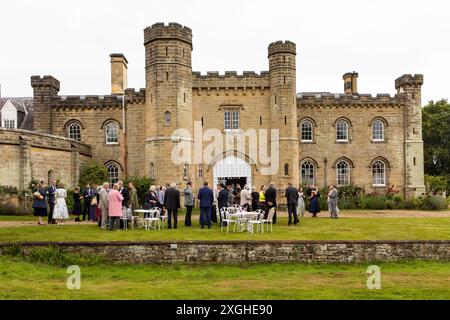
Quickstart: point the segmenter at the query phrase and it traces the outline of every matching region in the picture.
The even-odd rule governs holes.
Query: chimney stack
[[[110,54],[111,62],[111,93],[114,95],[123,95],[125,90],[127,87],[127,68],[128,62],[124,55],[120,53],[114,53]]]
[[[357,87],[357,83],[358,73],[354,72],[344,74],[343,78],[344,82],[344,90],[345,94],[349,94],[356,95],[358,94]]]

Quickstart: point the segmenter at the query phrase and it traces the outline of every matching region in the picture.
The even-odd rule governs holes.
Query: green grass
[[[178,240],[450,240],[450,218],[391,218],[387,219],[367,218],[345,218],[337,220],[327,219],[302,219],[301,225],[288,227],[286,218],[280,218],[274,228],[274,233],[255,234],[226,232],[221,232],[219,226],[214,226],[211,230],[199,228],[197,219],[194,219],[194,227],[186,228],[181,221],[177,230],[146,231],[142,229],[134,230],[109,232],[100,230],[96,225],[68,225],[64,226],[50,225],[44,226],[0,227],[0,242],[19,241],[144,241],[167,240],[171,241]]]
[[[68,290],[66,286],[67,276],[66,269],[48,265],[28,262],[18,258],[0,256],[0,299],[161,299],[340,299],[450,299],[450,262],[424,262],[380,263],[381,273],[381,290],[368,290],[366,286],[367,277],[366,270],[368,265],[337,265],[273,264],[233,266],[227,265],[216,266],[144,265],[100,265],[81,267],[81,290]]]

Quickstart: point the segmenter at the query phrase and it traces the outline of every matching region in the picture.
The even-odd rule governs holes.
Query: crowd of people
[[[148,210],[158,208],[163,216],[167,213],[168,229],[178,229],[178,212],[181,208],[181,194],[175,183],[158,186],[152,185],[143,200],[142,207],[140,203],[137,190],[133,184],[129,183],[127,188],[121,180],[111,186],[107,181],[102,186],[88,185],[82,190],[79,186],[74,189],[72,215],[76,216],[75,221],[88,221],[96,222],[101,229],[120,230],[124,223],[120,218],[128,210],[144,209]],[[251,187],[247,185],[232,184],[226,185],[220,182],[213,191],[206,181],[194,196],[193,182],[188,182],[186,186],[182,192],[186,211],[184,224],[187,228],[192,226],[192,212],[197,200],[200,210],[200,228],[210,228],[215,223],[222,223],[221,209],[237,205],[247,211],[264,210],[266,220],[270,209],[275,208],[273,216],[273,225],[277,223],[277,190],[273,181],[267,187],[263,184],[258,192],[255,186]],[[65,220],[69,219],[69,211],[66,203],[67,193],[63,184],[52,181],[48,187],[42,180],[33,194],[33,201],[34,215],[38,217],[38,225],[44,225],[43,219],[47,216],[49,224],[63,225]],[[288,225],[296,225],[300,222],[299,218],[304,216],[306,210],[305,199],[309,199],[309,211],[314,218],[320,211],[319,199],[321,196],[319,190],[316,186],[308,186],[305,193],[303,187],[295,188],[290,182],[285,192],[288,215]],[[339,214],[338,203],[338,191],[336,186],[330,185],[327,200],[330,218],[338,218]]]

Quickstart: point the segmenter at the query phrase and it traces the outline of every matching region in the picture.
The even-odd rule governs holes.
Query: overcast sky
[[[124,53],[129,62],[129,87],[139,88],[145,86],[143,28],[158,22],[177,22],[193,29],[193,71],[213,71],[257,71],[268,70],[267,47],[269,43],[278,40],[291,40],[297,44],[297,92],[318,91],[343,92],[342,74],[349,71],[359,71],[359,93],[395,93],[394,80],[405,73],[424,73],[423,102],[450,97],[450,1],[428,0],[379,0],[375,1],[347,0],[334,1],[254,0],[192,0],[178,1],[170,0],[148,1],[126,0],[91,1],[79,0],[17,0],[0,2],[0,81],[3,96],[32,96],[29,76],[49,74],[61,80],[61,95],[110,94],[110,75],[109,54],[113,52]]]

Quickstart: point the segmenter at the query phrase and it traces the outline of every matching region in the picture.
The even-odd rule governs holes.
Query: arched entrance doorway
[[[252,185],[252,170],[251,165],[244,160],[235,156],[228,156],[215,164],[213,168],[214,186],[215,186],[219,183],[223,183],[226,185],[235,184],[239,183],[242,188],[245,184]]]

